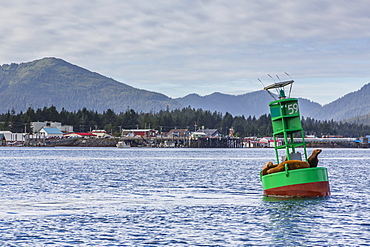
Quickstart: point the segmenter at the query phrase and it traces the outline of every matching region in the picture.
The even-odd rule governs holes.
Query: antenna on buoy
[[[273,100],[277,100],[271,92],[267,90],[267,92],[275,99]],[[265,89],[265,86],[262,81],[258,78],[257,78],[263,86]]]
[[[264,88],[265,86],[262,81],[258,78],[257,78],[259,82],[263,85]]]
[[[291,80],[292,78],[286,71],[285,73]]]
[[[269,74],[268,75],[274,82],[275,83],[276,83],[275,79]],[[278,95],[279,93],[278,89],[277,88],[276,91]]]
[[[269,74],[267,75],[270,77],[276,84],[276,82],[273,77]]]
[[[289,96],[290,98],[292,87],[293,83],[292,85],[291,83],[289,92]],[[286,72],[285,73],[289,78],[293,80],[291,76]]]

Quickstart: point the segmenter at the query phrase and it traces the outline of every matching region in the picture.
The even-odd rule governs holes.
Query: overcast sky
[[[303,97],[324,104],[328,103],[348,93],[359,89],[370,81],[370,2],[366,0],[301,0],[284,1],[280,0],[231,1],[227,0],[70,0],[13,0],[0,0],[0,64],[28,62],[45,57],[57,57],[77,65],[137,88],[163,93],[172,98],[181,97],[191,93],[206,95],[216,92],[237,95],[259,90],[263,88],[257,77],[266,85],[275,82],[267,75],[269,74],[277,80],[276,75],[282,80],[290,79],[284,72],[288,72],[295,81],[293,92],[293,97]]]

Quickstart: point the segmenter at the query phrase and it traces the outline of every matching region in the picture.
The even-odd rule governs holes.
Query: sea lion
[[[262,174],[263,176],[268,174],[267,173],[268,170],[277,166],[277,164],[272,164],[274,163],[270,161],[268,162],[263,166],[262,170]]]
[[[288,169],[291,170],[306,168],[309,168],[310,166],[310,164],[308,162],[299,160],[287,160],[289,161],[285,161],[277,165],[276,167],[268,169],[267,172],[267,174],[270,174],[278,172],[285,171],[285,164],[288,164]]]
[[[308,163],[310,164],[310,167],[317,167],[318,163],[318,155],[323,151],[320,149],[317,149],[313,150],[313,151],[311,155],[308,159]]]

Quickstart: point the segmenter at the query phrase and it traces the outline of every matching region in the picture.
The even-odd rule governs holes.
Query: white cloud
[[[370,55],[368,51],[370,34],[370,18],[368,14],[370,6],[366,0],[340,1],[246,1],[206,0],[176,1],[90,0],[68,1],[9,1],[2,3],[0,14],[4,21],[0,23],[0,52],[0,63],[25,62],[48,56],[55,56],[139,88],[165,93],[172,97],[179,97],[190,93],[207,94],[217,91],[225,93],[238,94],[263,89],[257,78],[268,80],[267,74],[282,75],[287,71],[299,82],[308,87],[318,84],[325,92],[325,85],[338,80],[338,88],[344,89],[334,91],[332,97],[321,96],[309,90],[301,90],[302,95],[296,95],[326,103],[339,97],[349,89],[348,84],[353,84],[353,91],[369,81],[370,74],[368,70]]]

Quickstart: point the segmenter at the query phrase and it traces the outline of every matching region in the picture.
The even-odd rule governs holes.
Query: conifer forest
[[[254,116],[233,116],[229,113],[212,112],[207,110],[197,109],[189,107],[181,109],[171,110],[163,110],[156,112],[144,113],[128,109],[124,112],[117,113],[110,109],[99,113],[93,110],[89,110],[85,108],[77,111],[68,111],[64,109],[58,111],[56,107],[52,106],[37,109],[29,108],[24,112],[17,113],[13,110],[0,114],[0,130],[7,130],[20,133],[31,133],[30,123],[40,121],[60,122],[64,125],[72,125],[75,132],[86,132],[97,129],[103,129],[119,137],[121,129],[153,129],[159,132],[167,132],[172,129],[186,129],[193,131],[203,128],[208,129],[218,129],[223,135],[227,136],[231,127],[234,132],[234,136],[243,137],[255,136],[259,137],[266,136],[272,136],[272,128],[270,116],[265,114],[258,117]],[[345,137],[360,137],[370,134],[370,126],[361,124],[351,124],[344,122],[338,122],[331,120],[318,120],[302,117],[302,122],[306,135],[313,135],[320,137],[327,135],[339,135]]]

